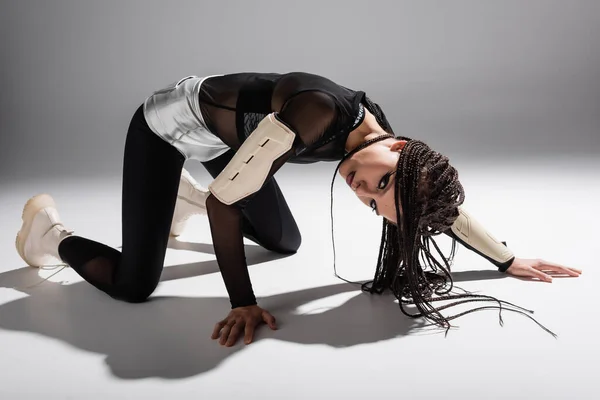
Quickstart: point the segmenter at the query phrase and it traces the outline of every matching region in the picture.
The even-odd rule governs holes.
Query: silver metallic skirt
[[[194,159],[202,162],[212,160],[230,149],[215,135],[209,131],[202,116],[199,104],[199,92],[202,82],[209,77],[188,76],[155,92],[144,101],[144,116],[151,130],[160,137],[173,146],[188,159]]]

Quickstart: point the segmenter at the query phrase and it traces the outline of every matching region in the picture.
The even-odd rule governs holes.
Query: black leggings
[[[179,151],[152,132],[145,121],[142,106],[135,113],[130,124],[125,145],[122,190],[122,251],[79,236],[71,236],[60,242],[59,251],[61,259],[75,270],[81,277],[94,286],[114,298],[129,302],[141,302],[147,299],[157,287],[163,268],[181,173],[185,159]],[[243,209],[243,235],[271,251],[288,254],[296,252],[301,242],[301,235],[284,197],[275,180],[271,178]],[[203,164],[214,179],[233,157],[235,151],[231,150],[219,157]]]

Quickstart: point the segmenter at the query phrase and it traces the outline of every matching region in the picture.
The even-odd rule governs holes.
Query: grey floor
[[[228,301],[213,253],[207,219],[197,216],[183,236],[171,242],[161,283],[150,302],[138,305],[118,303],[81,281],[71,269],[35,269],[24,266],[14,248],[14,236],[20,225],[21,208],[27,199],[40,191],[54,195],[65,224],[79,234],[116,247],[120,245],[120,179],[3,181],[0,196],[0,341],[2,345],[0,399],[83,399],[194,398],[217,399],[357,399],[372,398],[433,399],[597,399],[598,347],[598,269],[596,265],[600,161],[558,158],[500,163],[458,164],[467,194],[466,208],[522,258],[543,258],[585,270],[581,277],[557,279],[551,284],[520,280],[498,274],[489,263],[463,248],[457,254],[454,278],[459,286],[510,301],[535,311],[537,320],[559,335],[556,340],[524,316],[504,312],[504,327],[499,327],[497,311],[474,313],[455,321],[458,327],[445,338],[443,333],[422,328],[422,321],[406,319],[389,296],[370,296],[333,277],[329,201],[329,186],[334,165],[285,168],[277,175],[305,237],[301,250],[295,256],[279,258],[248,242],[247,253],[258,302],[277,317],[280,329],[274,332],[262,327],[254,344],[224,349],[209,338],[214,324],[228,313]],[[371,279],[380,237],[380,222],[338,179],[335,192],[335,226],[338,272],[348,279],[361,280]]]

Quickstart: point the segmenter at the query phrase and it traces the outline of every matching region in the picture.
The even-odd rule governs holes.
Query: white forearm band
[[[455,221],[451,228],[452,232],[462,241],[467,245],[488,258],[499,264],[505,264],[515,256],[503,243],[499,241],[489,233],[485,229],[482,225],[463,209],[459,207],[459,216]]]
[[[230,205],[258,191],[264,183],[270,171],[274,161],[291,149],[297,135],[275,117],[273,112],[264,118],[236,152],[232,159],[228,164],[208,187],[210,191],[220,202]]]

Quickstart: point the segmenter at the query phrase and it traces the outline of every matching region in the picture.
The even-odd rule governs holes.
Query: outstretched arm
[[[530,278],[536,278],[542,281],[548,282],[552,282],[552,275],[580,276],[581,270],[567,267],[539,259],[522,259],[515,257],[514,253],[508,248],[505,242],[501,242],[492,235],[469,213],[464,208],[459,207],[459,216],[449,230],[445,232],[464,246],[485,258],[497,267],[500,272],[505,272],[515,276]]]

